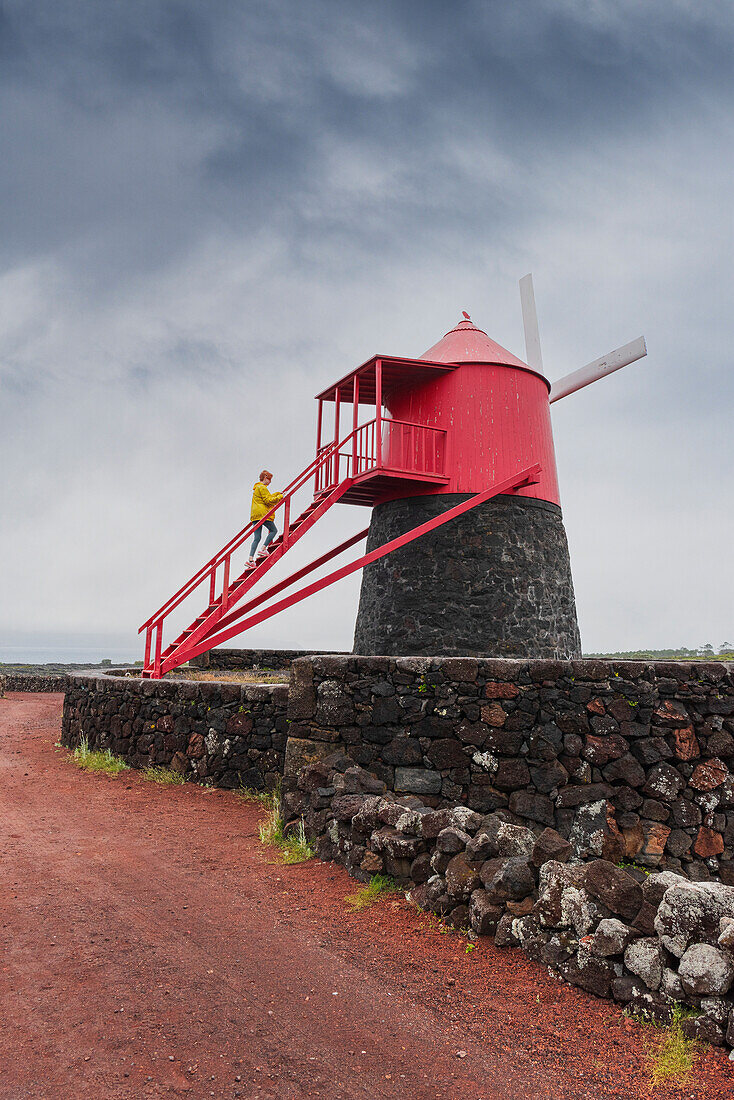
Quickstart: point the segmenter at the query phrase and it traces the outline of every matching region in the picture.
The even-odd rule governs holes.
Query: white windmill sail
[[[648,355],[645,340],[642,336],[552,383],[549,398],[550,404],[581,389],[599,379]],[[527,274],[519,281],[526,351],[526,362],[533,369],[543,374],[543,366],[533,284],[531,274]]]

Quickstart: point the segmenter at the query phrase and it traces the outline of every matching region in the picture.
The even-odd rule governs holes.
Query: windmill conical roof
[[[434,362],[451,364],[470,363],[503,364],[527,369],[527,364],[490,338],[485,332],[474,325],[470,318],[466,317],[419,358]]]

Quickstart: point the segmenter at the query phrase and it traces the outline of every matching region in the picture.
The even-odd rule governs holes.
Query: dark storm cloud
[[[729,3],[680,0],[394,1],[386,3],[206,0],[0,1],[0,449],[5,495],[7,575],[18,576],[17,593],[4,602],[12,627],[120,631],[226,538],[243,480],[234,466],[276,465],[283,474],[302,468],[312,448],[311,394],[377,349],[417,355],[474,302],[493,335],[522,354],[515,279],[534,267],[547,369],[553,378],[645,330],[651,358],[554,414],[582,620],[591,624],[591,649],[623,642],[693,643],[694,624],[728,619],[729,609],[711,611],[713,588],[675,587],[697,553],[691,532],[705,529],[716,547],[731,543],[730,512],[708,496],[707,470],[729,461],[728,425],[734,412],[730,314],[733,11]],[[598,529],[586,521],[601,495],[624,505],[638,538],[633,546],[621,528],[604,529],[604,555],[597,554]],[[608,602],[608,570],[613,560],[618,581],[643,608],[634,629]],[[324,605],[348,646],[351,591]],[[306,614],[296,621],[303,645],[328,644]],[[20,595],[38,575],[42,581],[36,611]],[[684,638],[666,616],[674,587]]]
[[[732,59],[732,21],[720,5],[616,4],[397,3],[370,5],[295,2],[261,4],[142,3],[6,4],[3,15],[5,113],[10,160],[2,193],[2,248],[14,256],[68,246],[86,266],[95,247],[112,256],[102,280],[179,255],[201,234],[222,227],[253,228],[267,220],[290,237],[294,249],[317,234],[348,236],[358,248],[400,248],[400,237],[420,225],[429,239],[454,233],[489,209],[505,222],[520,219],[527,200],[522,189],[471,178],[454,152],[456,142],[508,158],[529,173],[548,160],[634,129],[643,140],[647,128],[709,110],[708,96],[721,87]],[[346,194],[333,180],[333,164],[358,146],[365,160],[391,175],[389,193]]]

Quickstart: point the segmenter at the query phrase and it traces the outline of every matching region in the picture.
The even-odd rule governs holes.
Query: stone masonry
[[[416,795],[433,808],[462,804],[480,814],[506,810],[517,824],[555,828],[577,853],[636,862],[648,868],[668,868],[698,879],[719,878],[734,885],[734,676],[724,664],[611,661],[520,661],[462,658],[317,657],[294,663],[289,702],[290,731],[284,785],[292,783],[288,760],[315,759],[339,748],[398,795]]]
[[[84,737],[92,749],[108,749],[137,768],[162,764],[196,780],[227,788],[273,789],[282,775],[288,725],[286,717],[288,686],[173,680],[154,681],[120,677],[77,674],[71,677],[64,704],[62,742],[71,749]]]
[[[720,1046],[734,1046],[734,888],[717,882],[693,882],[670,871],[648,873],[583,853],[551,827],[517,825],[506,810],[484,815],[464,806],[436,810],[416,795],[395,795],[374,775],[359,767],[342,751],[302,768],[285,803],[296,804],[321,859],[339,861],[362,882],[379,873],[393,876],[414,904],[439,916],[449,926],[472,935],[492,935],[497,946],[515,945],[570,983],[600,997],[611,998],[650,1018],[668,1020],[676,1003],[694,1010],[682,1025],[687,1035]]]
[[[471,655],[500,657],[577,658],[581,652],[567,542],[560,509],[556,505],[536,499],[505,495],[488,501],[364,569],[354,644],[356,654],[419,655]],[[373,509],[367,545],[368,552],[469,498],[461,494],[441,494],[391,501]]]

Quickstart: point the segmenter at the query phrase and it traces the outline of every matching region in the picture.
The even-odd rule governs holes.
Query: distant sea
[[[73,647],[55,646],[47,648],[38,647],[0,646],[0,664],[26,664],[35,665],[55,663],[60,664],[97,664],[109,657],[114,665],[131,664],[143,656],[142,652],[138,654],[122,653],[102,647]]]

